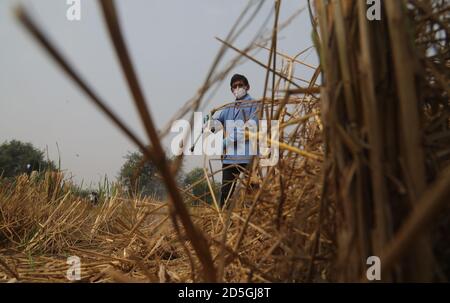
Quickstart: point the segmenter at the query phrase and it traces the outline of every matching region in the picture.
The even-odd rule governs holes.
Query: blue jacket
[[[245,123],[249,120],[253,120],[258,127],[258,115],[259,117],[258,104],[255,102],[249,102],[246,105],[246,101],[250,101],[255,100],[248,94],[241,100],[235,101],[235,107],[231,106],[222,110],[217,120],[220,121],[226,131],[226,136],[224,140],[224,148],[232,149],[234,153],[230,154],[225,152],[223,159],[223,164],[246,164],[250,163],[251,158],[255,153],[250,154],[250,147],[249,141],[245,139],[245,133],[243,128],[235,128],[233,132],[226,130],[226,121],[232,120],[235,121],[241,121]],[[236,142],[241,142],[245,140],[245,154],[243,149],[240,150],[241,155],[238,155],[238,150]],[[232,147],[229,147],[231,143]]]

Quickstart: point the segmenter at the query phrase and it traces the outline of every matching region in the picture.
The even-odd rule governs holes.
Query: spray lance
[[[197,137],[190,149],[190,152],[194,152],[195,147],[201,137],[206,129],[211,129],[209,130],[213,133],[215,133],[215,126],[211,127],[212,116],[215,114],[216,110],[212,110],[210,113],[205,116],[203,123],[202,130],[201,134]]]

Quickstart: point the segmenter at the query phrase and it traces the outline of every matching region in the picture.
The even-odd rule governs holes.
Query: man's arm
[[[250,114],[248,119],[246,121],[251,120],[255,122],[257,129],[258,132],[259,124],[259,108],[258,104],[255,104],[254,106],[253,104],[250,110]],[[250,138],[247,132],[245,132],[245,139],[247,142]]]
[[[220,113],[218,118],[217,119],[221,124],[221,125],[223,132],[223,147],[222,145],[223,150],[222,159],[226,153],[227,139],[227,134],[225,129],[225,125],[226,113],[228,109],[223,109]]]
[[[217,120],[222,124],[222,126],[224,125],[225,115],[225,111],[226,111],[225,109],[221,111]]]

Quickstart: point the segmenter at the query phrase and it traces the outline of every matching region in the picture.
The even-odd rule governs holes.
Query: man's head
[[[231,78],[230,87],[231,85],[231,90],[233,94],[236,98],[236,100],[240,100],[244,98],[247,94],[247,93],[250,89],[250,86],[248,81],[246,77],[242,75],[238,74],[236,74]]]

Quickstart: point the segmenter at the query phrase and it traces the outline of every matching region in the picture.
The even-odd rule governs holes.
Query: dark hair
[[[246,77],[242,75],[238,74],[236,74],[231,78],[230,85],[231,86],[232,86],[234,82],[239,81],[243,81],[246,86],[249,86],[249,83]]]

